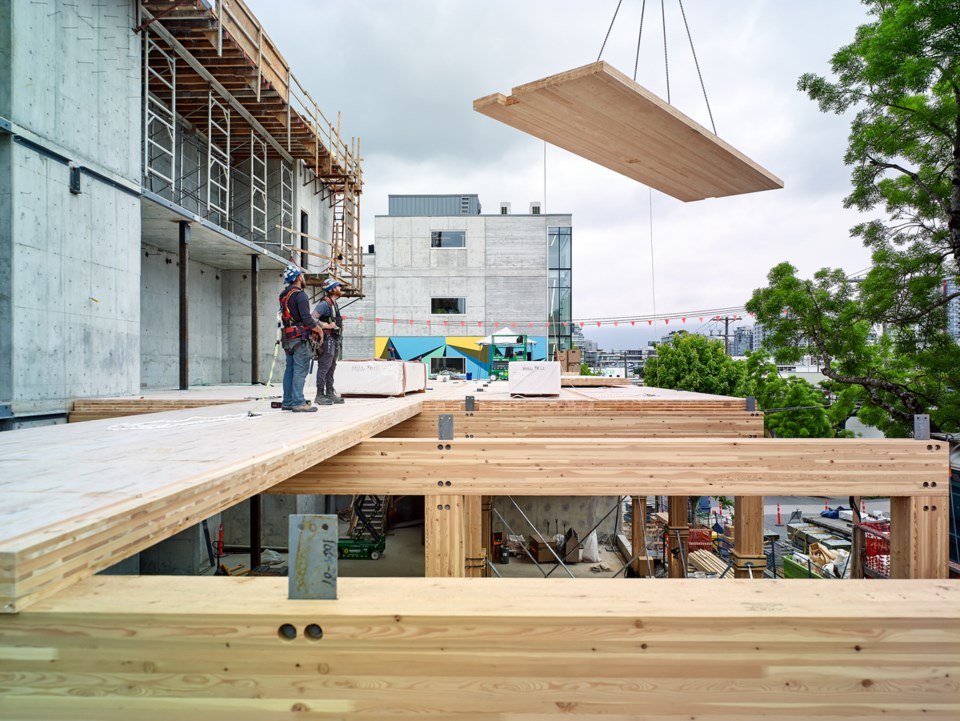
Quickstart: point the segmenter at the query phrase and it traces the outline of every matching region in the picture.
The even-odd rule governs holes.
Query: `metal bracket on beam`
[[[745,400],[746,400],[746,410],[749,412],[756,412],[756,398],[752,396],[747,396]]]
[[[914,414],[914,439],[919,440],[930,440],[931,436],[930,425],[930,416],[927,414]]]
[[[438,418],[438,440],[454,440],[454,423],[452,414],[440,414]]]
[[[465,411],[470,412],[475,411],[475,397],[471,395],[465,396]]]
[[[338,520],[336,515],[303,514],[289,516],[288,599],[310,599],[333,600],[337,599],[338,541]]]

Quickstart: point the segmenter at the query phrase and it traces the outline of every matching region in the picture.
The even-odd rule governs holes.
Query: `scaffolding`
[[[146,187],[176,202],[196,200],[201,215],[231,231],[245,234],[252,242],[269,245],[271,235],[282,248],[292,248],[296,241],[295,212],[296,163],[301,163],[302,187],[310,187],[332,210],[331,238],[324,239],[332,259],[326,271],[343,282],[346,296],[362,296],[362,252],[359,217],[363,183],[359,139],[343,140],[339,113],[333,123],[297,79],[259,21],[241,0],[222,0],[210,5],[194,2],[170,4],[169,0],[138,0],[137,31],[144,34],[144,179]],[[182,119],[203,141],[206,162],[197,170],[187,160],[195,145],[179,135],[177,125]],[[270,193],[269,161],[280,159],[280,193]],[[178,173],[192,178],[184,191]],[[273,232],[274,225],[281,226],[278,238]]]

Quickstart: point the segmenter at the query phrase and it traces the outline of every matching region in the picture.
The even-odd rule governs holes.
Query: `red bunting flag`
[[[598,327],[601,325],[601,321],[598,321],[596,322]]]
[[[412,325],[414,323],[413,319],[409,319],[408,322],[408,323]]]
[[[358,316],[358,322],[363,322],[363,316]]]
[[[581,321],[579,324],[581,328],[584,326],[584,322]]]
[[[653,320],[648,320],[648,325],[652,326],[653,322]]]
[[[703,317],[701,315],[699,318],[699,321],[703,322],[701,321],[703,321]]]
[[[446,328],[447,325],[448,327],[449,321],[445,320],[444,319],[443,324]]]
[[[565,322],[562,322],[563,327],[567,328],[567,322],[563,321]]]
[[[714,320],[719,320],[720,318],[720,316],[718,315],[714,317]]]
[[[533,323],[531,321],[529,324],[530,329],[531,328],[533,327]]]
[[[397,323],[397,319],[395,318],[393,318],[392,323],[395,324]]]
[[[380,322],[380,318],[378,317],[376,317],[375,320],[378,324]]]
[[[461,328],[462,327],[466,326],[465,325],[465,321],[460,321]]]
[[[499,322],[495,322],[495,327],[499,327]]]
[[[686,322],[686,317],[682,317],[681,319],[683,324],[684,323]]]
[[[664,320],[665,324],[669,325],[669,320],[671,319],[667,318],[665,319]]]
[[[616,321],[615,320],[613,324],[616,328],[618,326],[618,322]]]

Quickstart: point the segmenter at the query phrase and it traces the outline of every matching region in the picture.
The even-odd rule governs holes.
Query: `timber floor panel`
[[[509,97],[496,93],[474,101],[474,110],[684,201],[691,201],[782,188],[783,181],[619,71],[604,62],[596,62],[514,88]]]
[[[728,721],[745,718],[809,719],[956,718],[960,708],[960,584],[944,581],[902,581],[732,580],[721,583],[688,579],[462,579],[340,578],[337,601],[288,601],[285,578],[110,577],[94,577],[15,616],[0,617],[0,706],[5,718],[86,719],[176,719],[188,711],[216,719],[322,718],[348,721],[399,718],[541,721],[552,718]],[[284,623],[296,633],[289,641],[279,631]]]
[[[270,409],[268,401],[251,401],[82,423],[19,430],[0,435],[0,610],[13,613],[30,602],[109,566],[346,449],[419,413],[424,393],[414,398],[352,400],[342,406],[324,407],[318,413],[296,414]],[[442,399],[460,390],[452,386],[431,394]],[[250,387],[230,393],[250,393]]]

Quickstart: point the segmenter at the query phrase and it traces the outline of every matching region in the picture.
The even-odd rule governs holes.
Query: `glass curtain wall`
[[[567,350],[571,348],[572,317],[572,227],[548,227],[549,268],[548,273],[549,341],[548,358],[553,358],[554,350]]]

